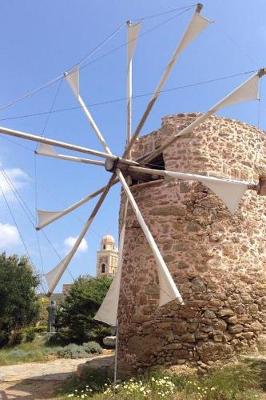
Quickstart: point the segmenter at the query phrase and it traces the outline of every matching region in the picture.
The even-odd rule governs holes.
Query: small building
[[[102,276],[114,276],[117,270],[118,262],[118,250],[115,245],[115,241],[113,237],[111,235],[107,235],[102,238],[99,251],[97,251],[97,255],[96,274],[97,277]]]
[[[62,292],[64,296],[67,296],[69,294],[71,287],[72,289],[73,284],[65,283],[67,284],[63,284],[63,287]]]

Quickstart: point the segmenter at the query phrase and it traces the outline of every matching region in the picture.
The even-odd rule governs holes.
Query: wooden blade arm
[[[108,154],[112,154],[112,153],[105,140],[102,134],[93,117],[88,108],[85,104],[79,92],[79,67],[76,67],[76,68],[69,72],[64,74],[66,79],[70,86],[74,95],[77,100],[87,119],[89,123],[94,131],[96,136],[103,147]]]
[[[53,146],[64,148],[68,150],[75,151],[86,154],[90,154],[115,162],[119,159],[119,161],[125,164],[132,165],[137,163],[131,160],[124,159],[112,154],[110,154],[95,150],[89,148],[76,145],[60,141],[32,134],[25,132],[7,128],[3,127],[0,127],[0,134],[8,135],[28,140]]]
[[[160,147],[148,155],[141,158],[141,165],[149,162],[163,152],[166,148],[170,146],[180,137],[186,134],[190,133],[212,115],[220,109],[226,106],[234,104],[241,101],[245,101],[255,99],[257,95],[258,82],[260,78],[266,74],[266,69],[262,68],[243,83],[231,92],[221,100],[212,107],[204,114],[201,115],[185,128],[175,134]],[[250,95],[248,91],[248,90],[250,90]]]
[[[89,159],[80,157],[72,156],[61,154],[56,153],[52,146],[43,144],[41,144],[35,152],[36,156],[37,155],[54,158],[56,159],[74,162],[93,165],[101,166],[105,166],[105,162],[100,160]]]
[[[101,196],[95,206],[90,216],[83,227],[83,228],[74,245],[70,251],[64,259],[51,271],[46,275],[47,282],[49,287],[49,291],[48,295],[50,295],[54,290],[62,276],[64,272],[74,256],[93,221],[105,199],[115,179],[116,178],[112,176],[105,188]],[[49,281],[49,276],[52,278]]]
[[[162,75],[160,80],[151,98],[141,119],[138,124],[136,129],[125,151],[124,156],[128,156],[144,125],[153,107],[159,96],[175,65],[178,58],[186,47],[192,42],[203,29],[207,27],[210,21],[200,16],[200,13],[203,6],[200,4],[198,4],[194,14],[182,38],[177,47],[166,68]]]
[[[37,210],[38,221],[38,225],[35,229],[39,230],[70,213],[86,203],[105,191],[106,187],[107,186],[105,186],[88,195],[79,201],[77,202],[65,209],[60,211],[55,211]],[[118,179],[115,179],[113,183],[112,182],[112,186],[118,183]]]
[[[160,306],[177,299],[183,305],[183,300],[166,265],[151,233],[143,218],[141,213],[133,196],[123,175],[121,171],[117,168],[116,173],[124,189],[129,201],[138,221],[149,244],[154,256],[156,261],[160,284]]]

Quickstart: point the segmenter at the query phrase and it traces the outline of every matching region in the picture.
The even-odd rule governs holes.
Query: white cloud
[[[23,187],[29,182],[29,178],[28,176],[22,169],[18,168],[12,168],[8,169],[4,169],[5,174],[1,173],[0,174],[0,185],[2,190],[0,192],[2,193],[2,191],[3,191],[5,195],[13,195],[12,185],[17,189],[19,189]],[[11,182],[13,184],[10,184],[10,180]],[[1,168],[1,164],[0,162],[0,166]]]
[[[4,224],[0,222],[0,249],[4,250],[20,243],[20,239],[18,231],[16,227],[7,223],[5,224]]]
[[[64,244],[68,251],[69,250],[74,246],[74,245],[76,241],[77,237],[74,237],[70,236],[64,240]],[[78,252],[83,253],[87,251],[88,249],[88,245],[86,239],[82,239],[81,243],[78,249]]]

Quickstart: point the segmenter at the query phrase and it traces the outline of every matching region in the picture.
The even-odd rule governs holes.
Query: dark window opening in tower
[[[145,166],[148,168],[154,169],[165,170],[165,164],[163,156],[163,153],[162,153],[158,155],[158,156],[151,160]]]
[[[165,169],[165,164],[163,156],[163,152],[148,162],[145,166],[146,167],[150,169],[166,170]],[[132,184],[131,186],[139,184],[146,182],[150,182],[156,180],[161,179],[161,177],[155,175],[141,174],[137,175],[139,176],[133,175],[135,176],[131,176],[132,180]]]
[[[103,248],[104,251],[106,249],[106,245],[104,243]]]
[[[101,267],[101,273],[105,273],[106,272],[106,268],[105,264],[102,264]]]

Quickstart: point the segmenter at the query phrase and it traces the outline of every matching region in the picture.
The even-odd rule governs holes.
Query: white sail
[[[41,143],[37,146],[36,154],[41,155],[49,156],[53,157],[57,156],[57,154],[53,147],[53,146],[47,144]]]
[[[178,290],[174,281],[165,263],[157,245],[148,227],[145,222],[143,217],[133,196],[127,184],[123,175],[119,169],[117,169],[117,175],[124,189],[133,210],[147,240],[149,244],[153,254],[156,261],[157,268],[159,279],[160,297],[159,302],[159,306],[162,306],[174,300],[178,300],[183,305],[183,300],[181,295]]]
[[[258,73],[254,75],[245,82],[235,89],[230,93],[221,101],[219,102],[211,109],[212,113],[217,111],[221,109],[222,108],[235,104],[246,101],[257,100],[259,99],[259,85],[260,77]]]
[[[120,245],[118,267],[117,272],[107,293],[101,305],[94,318],[95,319],[103,322],[111,326],[116,326],[117,322],[118,305],[119,301],[120,291],[121,278],[122,266],[122,242]]]
[[[248,188],[248,183],[239,181],[213,177],[207,176],[203,176],[195,174],[191,174],[175,172],[171,171],[164,171],[166,176],[171,176],[174,178],[198,181],[202,183],[215,193],[224,203],[232,214],[236,211],[242,198],[244,194]]]
[[[68,256],[66,256],[57,266],[44,275],[45,278],[48,286],[49,294],[53,293],[54,290],[57,284],[64,272],[68,264]]]
[[[79,69],[80,68],[76,67],[69,72],[65,74],[65,78],[69,84],[76,97],[80,96],[79,95]]]
[[[235,212],[246,190],[248,190],[250,183],[245,181],[233,180],[222,178],[213,177],[190,173],[186,173],[174,171],[152,169],[133,166],[135,167],[129,167],[129,171],[133,171],[152,175],[156,175],[165,177],[170,178],[186,180],[197,181],[202,183],[210,189],[223,201],[230,211],[231,213]]]
[[[134,53],[139,33],[141,26],[141,24],[140,23],[132,24],[134,23],[129,23],[128,26],[128,60],[132,60]]]
[[[60,217],[64,213],[61,211],[53,211],[37,210],[37,217],[38,219],[37,230],[41,229],[45,226],[49,224]]]
[[[234,182],[227,181],[223,181],[217,182],[208,180],[198,179],[200,181],[215,193],[223,202],[227,207],[232,214],[235,213],[244,194],[248,188],[248,185],[244,183],[242,184],[238,184]]]

